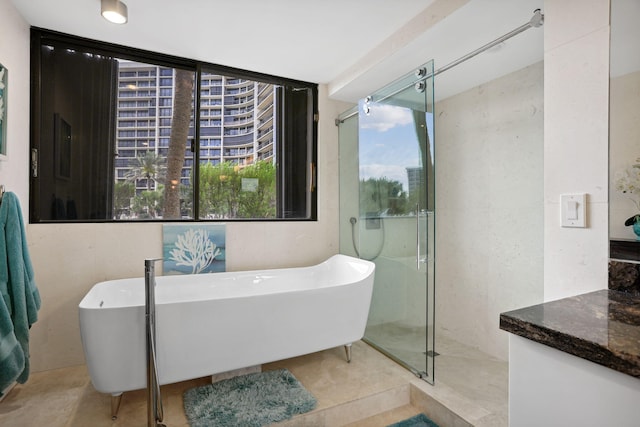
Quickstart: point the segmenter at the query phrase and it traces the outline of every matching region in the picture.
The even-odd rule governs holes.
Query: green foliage
[[[404,189],[401,182],[383,177],[381,178],[371,178],[360,181],[360,211],[362,215],[374,213],[378,215],[385,215],[389,216],[398,215],[405,215],[415,211],[415,201],[413,201],[416,197],[410,198]]]
[[[164,200],[162,187],[154,191],[142,191],[139,195],[135,196],[131,207],[133,211],[139,219],[152,219],[162,215]]]
[[[253,187],[253,181],[247,184],[253,191],[246,189],[239,194],[239,210],[238,215],[242,218],[273,218],[276,214],[276,190],[275,179],[276,175],[275,167],[271,161],[261,161],[244,168],[240,172],[241,179],[252,180],[257,180],[257,186]]]
[[[193,189],[191,185],[187,185],[181,184],[179,189],[180,205],[180,211],[182,217],[186,217],[193,218]]]
[[[116,215],[119,216],[122,214],[128,214],[130,207],[131,200],[135,194],[135,189],[134,184],[130,182],[125,182],[119,181],[115,183],[114,190],[114,204],[113,208]]]
[[[276,213],[276,174],[275,167],[270,161],[260,161],[242,168],[230,162],[224,162],[218,165],[206,164],[200,165],[200,217],[205,218],[274,218]]]

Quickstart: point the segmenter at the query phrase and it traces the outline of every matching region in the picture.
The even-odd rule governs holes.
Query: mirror
[[[640,28],[637,24],[637,20],[640,16],[640,3],[636,0],[611,0],[610,75],[609,148],[609,272],[608,289],[635,293],[640,293],[640,227],[640,54],[637,49],[637,42],[640,38]]]
[[[640,235],[640,53],[636,44],[640,37],[640,27],[636,24],[640,15],[640,3],[636,0],[611,0],[610,88],[609,165],[609,236],[612,243],[610,257],[618,258],[614,242],[626,242],[626,246],[636,246],[634,242],[640,238],[634,232],[634,227]]]

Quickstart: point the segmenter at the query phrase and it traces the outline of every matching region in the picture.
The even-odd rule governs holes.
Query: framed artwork
[[[221,272],[226,271],[226,224],[204,224],[197,223],[193,224],[163,224],[163,275],[190,274]]]
[[[56,178],[67,180],[71,179],[71,145],[72,141],[71,126],[58,113],[54,113],[54,145],[55,167],[55,172]]]
[[[7,96],[8,80],[8,70],[0,63],[0,160],[7,154],[7,110],[8,100]]]

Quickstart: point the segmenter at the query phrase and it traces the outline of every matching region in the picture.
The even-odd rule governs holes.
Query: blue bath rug
[[[421,413],[415,416],[397,423],[387,426],[390,427],[437,427],[439,426],[425,415]]]
[[[235,427],[239,426],[248,427],[260,427],[291,418],[293,415],[305,413],[315,408],[316,400],[288,370],[282,369],[239,376],[204,386],[189,389],[184,394],[184,407],[187,418],[191,427]]]

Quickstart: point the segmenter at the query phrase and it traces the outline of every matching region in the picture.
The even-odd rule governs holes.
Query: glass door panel
[[[434,381],[434,341],[433,337],[434,303],[434,167],[433,84],[432,72],[433,66],[432,62],[360,101],[358,107],[359,215],[355,229],[358,256],[376,262],[376,274],[372,301],[365,340],[421,377],[430,382]]]

